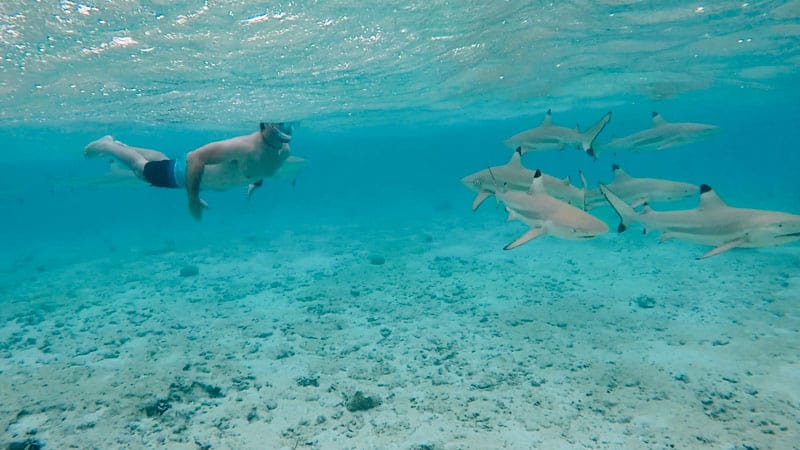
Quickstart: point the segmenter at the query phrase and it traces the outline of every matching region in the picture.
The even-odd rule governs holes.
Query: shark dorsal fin
[[[523,168],[523,166],[521,160],[521,150],[520,152],[521,147],[518,147],[518,149],[514,151],[509,162],[505,165],[511,168]]]
[[[552,125],[551,124],[551,111],[552,110],[548,109],[544,118],[541,125],[546,126]]]
[[[698,209],[702,209],[707,210],[716,208],[727,207],[727,205],[716,193],[710,186],[706,184],[702,184],[700,190],[700,199]]]
[[[653,113],[652,111],[652,116],[653,126],[656,127],[666,124],[667,122],[659,113],[654,111]]]
[[[544,183],[542,173],[538,168],[534,175],[528,192],[531,194],[542,194],[546,193],[544,187]]]
[[[620,168],[620,166],[616,164],[612,164],[612,168],[615,180],[626,180],[631,178],[630,175]]]

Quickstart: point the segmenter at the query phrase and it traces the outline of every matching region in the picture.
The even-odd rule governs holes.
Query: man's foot
[[[208,204],[203,200],[198,198],[196,199],[190,199],[189,204],[190,213],[195,220],[199,221],[202,219],[202,214],[204,209],[208,209]]]
[[[107,153],[107,147],[108,143],[114,142],[113,137],[109,135],[107,135],[95,141],[94,141],[87,145],[84,149],[84,154],[86,158],[91,158],[103,155]]]

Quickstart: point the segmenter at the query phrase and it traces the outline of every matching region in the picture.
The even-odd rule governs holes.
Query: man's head
[[[291,141],[292,133],[292,125],[288,123],[265,123],[260,123],[260,128],[262,135],[265,140],[271,140],[276,144],[286,144]]]

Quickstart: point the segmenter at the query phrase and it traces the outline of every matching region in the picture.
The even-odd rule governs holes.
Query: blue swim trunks
[[[170,159],[172,160],[150,161],[145,164],[143,171],[143,175],[146,181],[157,187],[176,188],[181,188],[185,186],[186,168],[186,164],[184,160],[180,159]]]

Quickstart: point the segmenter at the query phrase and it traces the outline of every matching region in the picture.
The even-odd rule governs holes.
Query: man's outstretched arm
[[[201,220],[203,210],[208,206],[200,197],[200,187],[205,167],[208,164],[218,164],[236,156],[239,149],[229,141],[220,141],[207,144],[189,153],[186,160],[186,187],[189,204],[190,213],[197,220]]]

